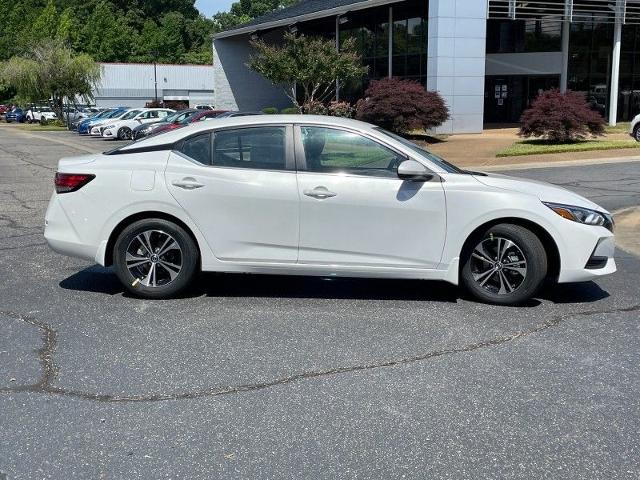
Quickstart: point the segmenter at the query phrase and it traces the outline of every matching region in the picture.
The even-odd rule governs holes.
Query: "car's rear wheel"
[[[198,249],[193,239],[182,227],[164,219],[144,219],[133,223],[122,231],[115,242],[113,254],[115,272],[127,290],[137,296],[152,299],[170,298],[185,290],[197,272],[199,254]]]
[[[478,299],[485,302],[502,305],[515,305],[525,302],[535,295],[544,282],[547,272],[547,256],[542,242],[532,231],[522,226],[510,224],[499,224],[489,228],[472,239],[463,255],[462,282],[469,292]]]
[[[132,130],[128,127],[123,127],[118,130],[117,136],[119,140],[128,140],[132,138]]]

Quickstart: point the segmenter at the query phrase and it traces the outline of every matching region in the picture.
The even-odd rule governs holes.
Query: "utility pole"
[[[154,90],[155,94],[154,95],[155,105],[159,104],[158,103],[158,92],[157,71],[157,64],[158,52],[154,50],[151,54],[153,58],[154,76]]]

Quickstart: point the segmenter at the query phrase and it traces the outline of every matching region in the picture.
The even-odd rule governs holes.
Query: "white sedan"
[[[124,110],[119,110],[114,117],[110,118],[106,118],[99,122],[92,124],[90,129],[88,133],[90,136],[94,136],[101,137],[105,127],[109,124],[126,118],[127,119],[132,118],[141,113],[143,109],[141,108],[131,108]]]
[[[106,139],[111,139],[128,140],[132,139],[132,132],[134,128],[142,124],[161,121],[170,114],[175,113],[175,110],[170,109],[152,108],[146,108],[138,110],[133,110],[119,119],[115,119],[104,123],[101,129],[101,136]]]
[[[186,287],[199,271],[443,280],[452,284],[462,283],[477,299],[498,304],[518,304],[532,297],[547,278],[560,282],[585,282],[615,272],[613,222],[610,213],[575,193],[548,184],[461,170],[410,142],[369,124],[331,117],[270,115],[231,118],[197,123],[105,153],[60,160],[53,194],[46,215],[45,239],[54,251],[112,266],[126,289],[143,298],[173,297]]]

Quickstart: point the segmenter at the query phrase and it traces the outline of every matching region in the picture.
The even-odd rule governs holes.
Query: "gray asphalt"
[[[126,296],[111,271],[52,253],[43,242],[42,225],[57,158],[82,152],[68,145],[70,141],[87,148],[102,149],[102,141],[57,133],[27,137],[0,127],[0,433],[0,473],[12,479],[114,478],[118,479],[301,478],[528,478],[639,478],[640,388],[639,286],[640,260],[622,251],[618,252],[619,273],[598,282],[549,288],[524,308],[502,308],[473,303],[456,289],[438,282],[341,280],[234,275],[203,275],[185,298],[168,301],[142,301]],[[640,162],[614,165],[517,171],[513,174],[560,183],[614,210],[640,204]]]

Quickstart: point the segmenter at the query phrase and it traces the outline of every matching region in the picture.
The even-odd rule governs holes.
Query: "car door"
[[[285,125],[266,125],[261,126],[225,129],[197,134],[186,139],[170,155],[165,175],[168,189],[205,236],[216,257],[225,261],[259,263],[293,263],[297,262],[299,205],[293,150],[292,127]]]
[[[397,177],[397,167],[406,157],[370,135],[346,129],[309,125],[296,126],[296,159],[298,166],[298,185],[301,202],[300,211],[300,232],[299,263],[352,266],[423,268],[427,269],[436,268],[440,261],[445,240],[446,224],[445,194],[440,179],[436,174],[431,181],[422,182],[404,181]]]

